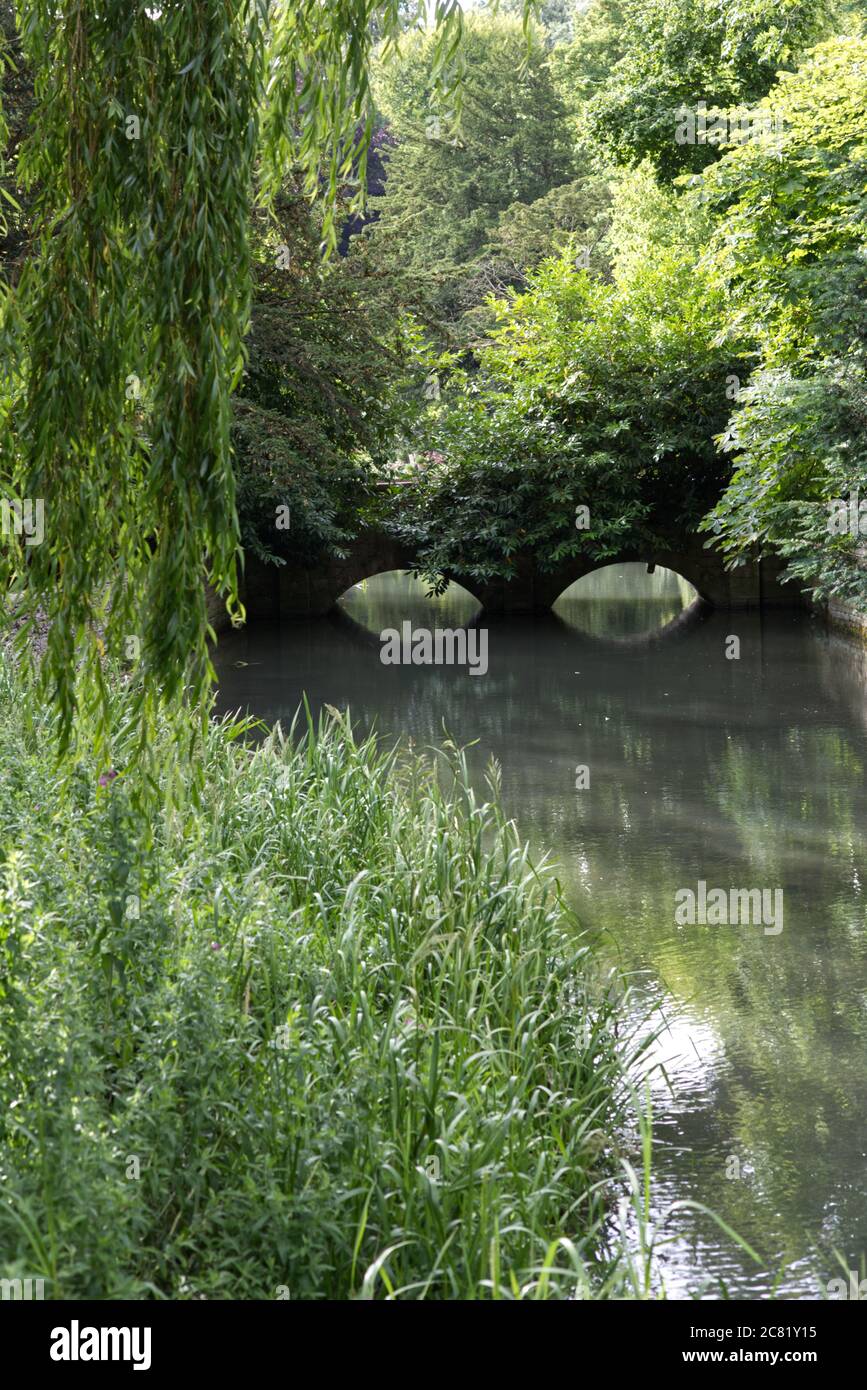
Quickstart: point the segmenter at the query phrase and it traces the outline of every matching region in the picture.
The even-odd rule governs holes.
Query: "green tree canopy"
[[[709,248],[718,284],[726,290],[728,331],[752,340],[758,365],[727,429],[725,446],[735,466],[730,485],[707,524],[733,562],[755,545],[790,558],[790,574],[810,583],[817,593],[867,600],[867,577],[862,556],[867,525],[841,528],[838,503],[867,488],[867,390],[865,386],[867,324],[867,41],[851,36],[818,46],[796,74],[783,75],[770,100],[786,121],[782,139],[752,141],[730,152],[704,176],[700,194],[724,214]]]
[[[274,217],[258,216],[254,241],[254,291],[244,373],[233,401],[232,437],[243,548],[261,559],[311,565],[328,553],[341,553],[373,495],[373,483],[409,426],[409,415],[423,398],[424,370],[414,351],[417,335],[388,282],[370,274],[365,256],[322,258],[322,215],[289,183],[274,202]]]
[[[544,29],[546,46],[550,48],[570,41],[574,35],[576,12],[581,0],[534,0],[532,9],[533,17]],[[495,8],[498,13],[522,16],[526,8],[522,0],[492,0],[489,8]]]
[[[479,299],[469,269],[483,252],[504,211],[513,203],[531,204],[576,174],[565,108],[556,90],[537,30],[529,48],[520,22],[512,17],[471,17],[467,21],[462,50],[465,67],[458,127],[449,101],[438,100],[435,89],[437,70],[435,39],[430,35],[410,34],[401,46],[401,58],[381,68],[376,93],[397,143],[388,153],[386,193],[374,202],[381,216],[369,233],[384,266],[416,286],[422,285],[437,314],[451,320]]]
[[[719,4],[719,0],[635,0],[617,12],[620,23],[602,23],[612,13],[607,5],[594,14],[596,42],[602,44],[600,56],[611,59],[620,49],[612,69],[588,86],[576,61],[567,70],[578,75],[577,93],[581,115],[591,133],[612,156],[623,163],[651,159],[662,178],[669,179],[681,172],[703,168],[720,153],[713,141],[677,141],[678,111],[705,102],[708,110],[751,107],[770,91],[779,68],[793,66],[815,41],[831,31],[839,8],[835,0],[756,0],[748,5]],[[587,51],[588,39],[579,33],[579,59]]]
[[[528,291],[514,294],[494,306],[498,321],[476,373],[455,372],[428,426],[427,447],[434,461],[404,504],[416,503],[402,529],[419,549],[428,575],[458,571],[482,580],[510,574],[520,552],[532,553],[538,566],[551,568],[570,555],[585,552],[599,561],[665,539],[666,529],[696,524],[723,487],[727,468],[712,442],[727,417],[726,379],[741,368],[736,344],[721,341],[724,296],[699,265],[710,223],[704,209],[687,210],[680,199],[662,193],[647,170],[625,178],[615,200],[615,218],[608,242],[614,277],[609,284],[576,267],[573,248],[530,273]],[[576,529],[577,506],[589,507],[589,524]]]

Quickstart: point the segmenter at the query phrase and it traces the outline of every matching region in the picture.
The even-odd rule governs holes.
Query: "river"
[[[488,620],[488,668],[483,677],[458,666],[382,665],[379,633],[406,620],[433,630],[473,621],[475,603],[460,589],[430,601],[417,581],[391,573],[352,590],[331,619],[288,623],[257,622],[220,640],[220,705],[289,724],[304,691],[313,706],[349,706],[358,725],[425,746],[448,734],[463,744],[476,739],[471,764],[480,781],[491,756],[501,765],[503,803],[537,851],[550,850],[567,897],[604,956],[628,974],[633,1014],[659,1028],[654,1079],[654,1215],[659,1222],[673,1201],[703,1202],[757,1249],[758,1265],[707,1216],[685,1209],[668,1218],[661,1270],[670,1297],[817,1297],[821,1283],[843,1274],[833,1252],[857,1272],[867,1253],[867,929],[865,889],[867,822],[867,654],[802,613],[698,613],[685,580],[632,564],[598,571],[566,594],[550,617]],[[776,917],[719,925],[676,921],[677,904],[711,889],[761,889],[783,909]]]

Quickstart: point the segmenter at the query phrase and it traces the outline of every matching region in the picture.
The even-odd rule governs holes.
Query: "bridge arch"
[[[647,596],[678,593],[684,607],[701,597],[695,585],[684,575],[677,571],[653,562],[614,559],[605,561],[587,571],[563,590],[554,602],[558,604],[591,595],[594,579],[622,578],[625,584],[646,576],[647,581],[643,588]],[[630,571],[622,575],[612,575],[613,571]]]
[[[386,619],[390,625],[409,618],[421,625],[467,626],[473,623],[482,609],[481,600],[464,584],[452,580],[441,595],[430,595],[426,584],[417,576],[404,569],[380,571],[357,581],[338,598],[338,607],[363,623],[371,619],[375,625]],[[391,586],[388,581],[392,576],[404,582]]]
[[[552,604],[553,613],[567,626],[584,634],[619,641],[642,640],[657,635],[690,609],[707,607],[689,580],[667,567],[630,561],[626,562],[607,562],[589,571],[566,588]]]
[[[667,569],[629,562],[622,564],[614,562],[592,570],[560,595],[552,607],[552,616],[568,633],[598,644],[637,650],[685,634],[706,621],[714,609],[698,595],[694,587],[685,577]]]
[[[248,554],[243,583],[243,596],[249,617],[311,617],[329,614],[343,594],[361,581],[392,570],[411,570],[417,557],[412,549],[382,529],[369,527],[348,544],[344,556],[327,558],[309,567],[293,563],[290,556],[283,566],[265,565]],[[704,536],[685,534],[677,548],[658,548],[649,553],[623,552],[607,558],[604,564],[638,562],[671,570],[691,584],[700,598],[717,609],[745,609],[769,606],[800,607],[805,601],[796,584],[780,585],[778,576],[784,562],[752,560],[734,570],[727,570],[722,556],[715,549],[707,549]],[[566,560],[552,572],[538,569],[531,555],[520,555],[514,558],[509,575],[483,583],[456,570],[448,578],[467,590],[488,615],[535,613],[551,610],[561,594],[576,581],[602,567],[599,561],[583,554]],[[226,624],[226,613],[216,600],[208,609],[217,630]]]

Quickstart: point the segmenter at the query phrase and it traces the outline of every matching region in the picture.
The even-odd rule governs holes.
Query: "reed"
[[[33,708],[21,676],[6,664],[0,672],[0,1193],[0,1268],[47,1278],[47,1297],[495,1299],[636,1296],[603,1238],[627,1058],[614,1033],[619,1001],[565,909],[550,871],[535,865],[499,806],[495,769],[488,800],[476,799],[461,751],[448,742],[427,760],[386,750],[373,738],[359,739],[337,711],[252,742],[250,725],[229,719],[211,724],[187,798],[175,796],[171,810],[144,812],[132,795],[123,766],[126,693],[113,691],[116,769],[80,761],[62,776],[51,756],[50,715]],[[178,782],[177,743],[166,727],[157,755]]]

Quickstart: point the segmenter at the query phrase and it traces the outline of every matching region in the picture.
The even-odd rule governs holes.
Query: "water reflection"
[[[657,1212],[685,1197],[708,1204],[757,1248],[764,1262],[758,1269],[710,1222],[690,1212],[672,1223],[678,1238],[666,1255],[671,1292],[681,1295],[707,1277],[711,1293],[753,1297],[769,1292],[778,1267],[787,1267],[781,1289],[790,1296],[816,1296],[818,1279],[837,1277],[831,1246],[856,1270],[867,1247],[867,1115],[867,902],[864,888],[867,815],[864,654],[797,614],[715,614],[671,640],[619,645],[585,634],[559,618],[490,622],[488,675],[476,680],[458,668],[382,667],[377,632],[406,618],[429,627],[473,621],[474,601],[451,590],[432,610],[414,587],[390,576],[384,584],[354,592],[334,621],[253,627],[224,639],[218,653],[222,704],[288,722],[305,690],[313,704],[350,705],[357,722],[428,745],[447,729],[461,741],[479,740],[471,755],[479,778],[491,754],[502,764],[504,801],[534,845],[554,851],[564,889],[607,955],[635,979],[635,1008],[670,1020],[657,1045],[667,1070],[655,1082]],[[712,885],[784,889],[786,926],[778,937],[751,926],[676,926],[673,895],[701,879]],[[741,660],[726,660],[726,638],[734,632],[741,638]],[[589,786],[578,788],[580,766],[588,768]]]
[[[586,633],[608,639],[628,639],[665,628],[699,599],[696,590],[686,579],[671,570],[659,567],[649,571],[647,565],[631,562],[606,566],[587,575],[570,586],[558,599],[553,611],[566,623]]]

